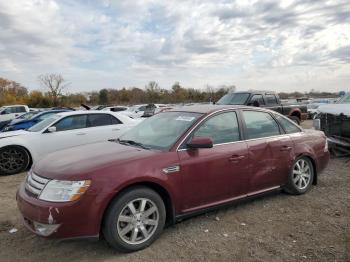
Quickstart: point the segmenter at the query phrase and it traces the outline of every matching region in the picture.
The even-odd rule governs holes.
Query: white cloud
[[[254,88],[303,91],[313,88],[320,90],[339,90],[348,88],[350,55],[350,3],[345,0],[321,2],[317,1],[288,0],[280,1],[244,1],[232,2],[223,1],[171,1],[149,0],[121,1],[107,0],[95,1],[14,0],[0,2],[0,74],[34,88],[37,75],[46,72],[61,72],[72,82],[71,88],[75,90],[90,90],[105,87],[142,86],[150,80],[156,80],[164,87],[170,87],[175,80],[187,86],[200,87],[207,85],[235,84],[240,88]]]

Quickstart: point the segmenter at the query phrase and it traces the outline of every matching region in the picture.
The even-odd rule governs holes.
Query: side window
[[[256,100],[259,104],[260,105],[265,105],[265,103],[262,95],[253,95],[253,96],[250,101],[250,103],[251,103],[253,104]]]
[[[112,116],[111,116],[108,114],[92,114],[88,115],[88,127],[93,127],[102,126],[111,125],[112,123]]]
[[[7,108],[2,112],[5,112],[1,114],[8,114],[13,113],[12,110],[12,108]]]
[[[118,118],[111,116],[112,123],[111,124],[113,125],[118,124],[122,124],[122,120],[121,122]]]
[[[225,113],[222,113],[218,115],[212,117],[206,121],[194,132],[194,136],[207,137],[211,137],[214,144],[217,144],[238,141],[240,140],[239,128],[238,125],[237,116],[235,112],[229,112]]]
[[[294,133],[301,132],[301,129],[289,120],[284,117],[279,115],[275,115],[275,116],[277,120],[281,125],[288,135],[289,134]]]
[[[145,111],[146,107],[147,106],[142,106],[138,108],[137,111]]]
[[[15,109],[16,113],[19,113],[26,112],[25,107],[21,106],[20,107],[16,107],[16,111]]]
[[[247,139],[251,139],[279,135],[280,133],[279,127],[277,123],[272,117],[269,113],[262,112],[256,111],[243,111],[243,114],[246,127],[246,131]]]
[[[57,127],[56,128],[56,131],[63,131],[77,129],[86,128],[87,116],[85,115],[76,115],[72,116],[69,116],[61,120],[53,126]]]
[[[278,104],[277,101],[277,99],[275,95],[271,94],[267,94],[266,96],[267,104],[270,105],[274,105]]]

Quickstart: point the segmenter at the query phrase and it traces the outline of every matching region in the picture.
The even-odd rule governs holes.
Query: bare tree
[[[55,106],[59,105],[58,104],[59,97],[62,96],[63,91],[65,90],[70,83],[66,82],[66,81],[61,74],[56,74],[52,73],[50,74],[46,74],[38,76],[38,80],[43,87],[48,90],[49,95],[52,97],[54,107]]]

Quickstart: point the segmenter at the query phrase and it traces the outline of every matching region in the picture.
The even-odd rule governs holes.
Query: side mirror
[[[51,133],[56,132],[56,127],[54,126],[52,126],[48,128],[47,131]]]
[[[2,115],[8,114],[7,113],[7,112],[5,110],[0,113]]]
[[[190,142],[187,143],[187,147],[190,148],[196,149],[199,148],[212,148],[213,146],[213,142],[211,138],[209,137],[193,137]]]

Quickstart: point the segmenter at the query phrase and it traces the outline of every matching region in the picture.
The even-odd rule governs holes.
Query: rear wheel
[[[166,213],[164,203],[161,197],[154,191],[145,187],[138,187],[123,193],[114,200],[108,210],[104,219],[103,229],[102,230],[105,238],[111,246],[122,252],[130,252],[140,250],[152,244],[159,236],[164,228]]]
[[[30,162],[30,158],[27,151],[23,148],[18,146],[9,146],[1,149],[0,150],[0,175],[13,175],[24,171],[28,167]]]
[[[284,189],[288,193],[297,195],[306,193],[310,188],[312,185],[313,180],[314,176],[314,169],[310,159],[306,157],[301,157],[296,160],[293,165],[288,178],[288,182]]]

